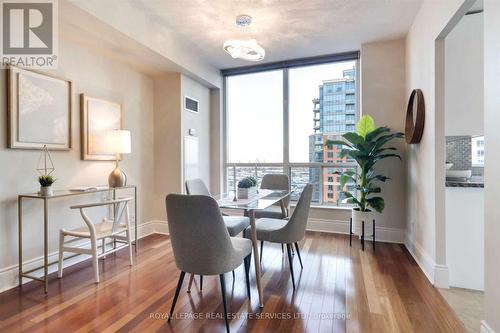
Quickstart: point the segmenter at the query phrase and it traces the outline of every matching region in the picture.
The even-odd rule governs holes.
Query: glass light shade
[[[223,46],[224,50],[234,58],[238,58],[249,61],[259,61],[264,59],[265,55],[265,50],[259,45],[255,39],[250,39],[248,40],[227,40]]]
[[[126,154],[131,153],[131,135],[130,131],[126,130],[112,130],[106,132],[104,153],[109,154]]]

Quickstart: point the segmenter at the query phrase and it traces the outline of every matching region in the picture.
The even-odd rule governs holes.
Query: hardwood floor
[[[255,281],[252,277],[252,301],[247,300],[243,265],[237,269],[235,282],[230,273],[225,275],[232,332],[463,332],[464,328],[437,290],[427,280],[411,257],[401,245],[378,243],[375,255],[369,245],[363,253],[357,240],[350,249],[348,236],[309,232],[300,245],[305,269],[301,271],[296,257],[295,264],[297,290],[293,294],[287,259],[278,244],[265,244],[262,264],[265,306],[262,310],[258,308]],[[0,332],[164,332],[225,332],[218,276],[205,277],[201,293],[197,278],[190,294],[186,292],[188,278],[184,282],[173,320],[167,325],[166,318],[175,289],[179,273],[175,266],[169,238],[161,235],[153,235],[139,241],[139,249],[134,266],[130,268],[126,250],[109,256],[99,263],[101,271],[101,284],[94,284],[91,262],[86,261],[64,270],[64,279],[58,280],[55,273],[51,275],[48,297],[44,295],[42,286],[38,283],[31,283],[0,294]]]

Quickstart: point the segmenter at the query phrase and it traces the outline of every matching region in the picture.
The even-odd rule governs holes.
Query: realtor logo
[[[57,68],[57,0],[33,0],[29,1],[11,0],[0,0],[0,8],[2,21],[1,28],[1,59],[2,65],[12,64],[17,66],[39,68]]]

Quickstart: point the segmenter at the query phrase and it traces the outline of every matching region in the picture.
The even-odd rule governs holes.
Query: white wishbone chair
[[[58,277],[62,279],[63,271],[63,256],[64,252],[68,252],[91,255],[95,277],[95,282],[99,283],[99,277],[98,258],[102,257],[106,255],[128,246],[129,248],[130,265],[133,265],[132,248],[132,242],[130,228],[130,216],[128,204],[133,198],[129,197],[119,199],[71,206],[70,209],[79,209],[81,215],[86,225],[87,226],[70,230],[60,229],[59,252],[59,258]],[[113,219],[104,218],[102,221],[94,224],[84,210],[103,206],[113,206],[114,215]],[[77,246],[68,245],[76,241],[80,241],[83,239],[90,239],[90,248],[85,248]],[[108,238],[118,243],[127,244],[122,246],[114,246],[110,250],[106,250],[106,239]],[[97,246],[97,240],[102,240],[102,252],[98,255]],[[64,237],[73,237],[66,241]],[[125,221],[121,222],[123,216]]]

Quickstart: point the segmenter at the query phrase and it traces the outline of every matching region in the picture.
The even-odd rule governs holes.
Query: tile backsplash
[[[446,162],[450,162],[453,163],[453,167],[450,169],[457,170],[470,170],[472,167],[472,161],[471,152],[472,148],[471,143],[471,136],[446,136]]]
[[[473,175],[483,175],[483,167],[472,167],[472,145],[471,140],[472,136],[446,136],[446,162],[450,162],[453,163],[452,170],[472,170]]]

